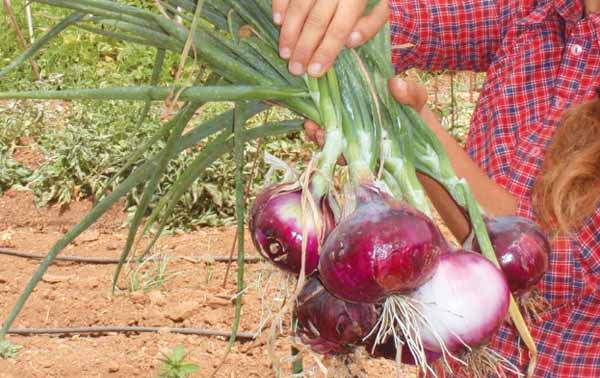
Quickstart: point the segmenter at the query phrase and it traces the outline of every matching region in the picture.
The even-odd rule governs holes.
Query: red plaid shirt
[[[399,71],[412,67],[428,70],[466,70],[487,71],[487,79],[472,121],[467,147],[469,154],[490,177],[519,199],[519,215],[534,217],[530,204],[531,190],[542,163],[544,152],[562,114],[570,106],[595,97],[596,90],[600,85],[600,15],[583,17],[583,0],[391,0],[393,45],[414,44],[414,49],[399,48],[394,51],[394,62]],[[530,326],[540,354],[535,377],[600,377],[600,207],[574,238],[560,237],[554,240],[550,267],[539,288],[553,307],[542,316],[542,321]],[[526,347],[520,343],[514,329],[506,324],[490,344],[524,371],[528,361]]]

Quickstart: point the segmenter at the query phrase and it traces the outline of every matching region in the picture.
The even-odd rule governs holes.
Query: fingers
[[[328,29],[337,8],[333,3],[336,1],[326,0],[318,0],[311,10],[309,15],[306,20],[302,31],[300,35],[289,62],[289,69],[292,74],[297,75],[305,74],[307,68],[312,76],[315,69],[320,73],[322,65],[318,67],[314,63],[309,66],[309,62],[315,51],[323,39],[324,35],[328,33]]]
[[[366,8],[367,0],[288,0],[284,15],[281,10],[285,7],[282,3],[274,4],[274,11],[283,16],[283,20],[280,37],[279,48],[280,56],[285,59],[289,59],[289,71],[295,75],[301,75],[308,71],[311,76],[321,76],[333,63],[336,57],[347,42],[351,32]]]
[[[346,46],[350,48],[358,47],[359,46],[373,38],[385,24],[388,20],[390,15],[390,10],[388,0],[381,0],[373,9],[370,14],[360,19],[357,23],[349,37]]]
[[[283,22],[286,12],[290,0],[273,0],[272,4],[273,16],[273,22],[277,25],[281,25]]]
[[[311,121],[306,121],[304,125],[305,133],[307,139],[313,142],[317,143],[318,146],[322,148],[325,142],[325,134],[324,130],[315,123]]]
[[[391,92],[397,101],[401,104],[407,105],[420,112],[427,102],[427,92],[424,86],[415,82],[397,77],[389,80],[388,85]]]
[[[284,59],[288,59],[291,57],[298,40],[303,29],[303,27],[316,0],[290,0],[284,17],[280,35],[279,48],[280,56]]]
[[[316,141],[317,145],[322,149],[325,143],[325,132],[323,129],[319,129],[316,133]]]
[[[312,76],[320,76],[325,73],[334,62],[337,56],[346,43],[354,26],[364,11],[366,4],[366,0],[343,0],[339,5],[331,23],[328,28],[326,33],[318,48],[315,52],[308,67],[308,73]]]
[[[317,124],[311,121],[306,121],[304,124],[304,128],[306,137],[311,141],[315,142],[317,141],[317,137],[316,135],[320,128]]]
[[[323,148],[325,141],[325,131],[321,128],[315,123],[311,121],[306,121],[304,125],[305,135],[307,139],[317,144],[319,148]],[[338,158],[337,163],[339,165],[347,165],[346,161],[342,155]]]

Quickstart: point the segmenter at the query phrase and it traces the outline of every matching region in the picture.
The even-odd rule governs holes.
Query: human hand
[[[398,77],[388,80],[388,86],[391,93],[398,103],[412,107],[416,111],[421,112],[424,108],[428,97],[426,88],[421,84],[410,80],[406,80]],[[323,146],[325,138],[325,131],[312,121],[306,121],[304,125],[305,134],[308,139],[316,143],[321,147]]]
[[[381,0],[368,15],[364,15],[368,0],[273,0],[273,17],[275,24],[281,25],[279,52],[281,57],[289,60],[288,68],[293,75],[301,75],[307,72],[310,76],[318,77],[322,75],[329,69],[344,46],[351,48],[359,46],[374,37],[387,21],[389,17],[389,9],[388,0]]]

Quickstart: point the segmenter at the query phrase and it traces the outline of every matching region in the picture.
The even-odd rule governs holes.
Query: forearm
[[[440,123],[436,115],[426,106],[421,112],[423,119],[436,135],[442,144],[458,177],[466,180],[477,201],[487,214],[495,216],[516,214],[517,209],[517,199],[511,194],[488,177],[485,173],[470,157],[464,150],[446,131]],[[433,180],[421,175],[420,179],[433,204],[457,239],[462,242],[469,233],[470,229],[463,209],[456,205],[450,196],[442,186]]]

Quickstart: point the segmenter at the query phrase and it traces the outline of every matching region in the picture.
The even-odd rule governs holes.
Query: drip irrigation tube
[[[6,334],[21,335],[27,336],[30,335],[60,335],[83,334],[129,333],[152,333],[165,332],[192,335],[222,337],[228,338],[231,337],[231,332],[210,330],[211,329],[191,328],[152,327],[138,326],[99,326],[95,327],[76,327],[54,328],[18,328],[10,329]],[[240,341],[245,340],[254,340],[258,335],[254,333],[242,333],[236,334],[236,339]]]
[[[70,262],[90,264],[105,265],[118,264],[120,259],[116,259],[93,257],[62,256],[58,256],[54,261]],[[222,256],[212,257],[196,257],[178,256],[173,258],[196,262],[217,262],[221,263],[232,262],[236,262],[237,258],[231,258]],[[36,259],[42,259],[46,257],[44,254],[36,253],[15,251],[15,250],[4,248],[0,248],[0,255],[4,255],[23,258]],[[264,260],[259,257],[248,257],[243,260],[247,263],[257,263]],[[128,263],[135,262],[136,260],[128,261]]]

